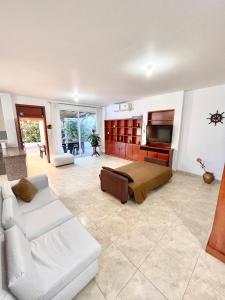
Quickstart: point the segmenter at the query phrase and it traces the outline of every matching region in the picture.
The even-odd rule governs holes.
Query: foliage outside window
[[[62,121],[62,138],[63,142],[74,142],[79,140],[79,134],[78,129],[79,123],[79,119],[71,118],[64,118],[60,121]],[[92,129],[96,127],[96,120],[94,116],[90,115],[82,119],[80,119],[80,127],[81,141],[87,141]]]
[[[35,143],[41,142],[41,138],[40,134],[39,123],[38,121],[30,120],[26,121],[21,121],[20,123],[23,140],[26,143]]]

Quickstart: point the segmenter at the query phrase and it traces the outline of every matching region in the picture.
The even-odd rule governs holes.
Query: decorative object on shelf
[[[223,120],[225,117],[225,116],[222,115],[225,113],[225,112],[219,113],[218,109],[216,112],[217,113],[211,114],[210,112],[210,117],[206,118],[210,120],[209,124],[214,123],[215,127],[217,124],[218,123],[222,123],[223,125]]]
[[[88,140],[90,142],[92,147],[93,147],[93,150],[92,157],[93,155],[100,156],[99,152],[97,151],[97,147],[99,147],[99,143],[101,142],[101,139],[97,133],[96,135],[96,130],[94,129],[92,129],[92,133],[89,135]]]
[[[201,168],[206,172],[203,175],[203,179],[205,183],[210,184],[215,180],[214,174],[213,173],[206,170],[205,162],[200,158],[196,158],[198,159],[196,161],[200,164]]]

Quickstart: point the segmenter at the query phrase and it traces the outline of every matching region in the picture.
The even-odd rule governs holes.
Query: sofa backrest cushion
[[[48,182],[48,177],[45,175],[39,175],[35,176],[31,176],[26,178],[36,187],[36,189],[40,190],[45,188],[48,187],[49,183]],[[11,187],[12,187],[18,183],[20,181],[18,180],[13,180],[15,181],[10,181],[10,183]]]
[[[15,196],[12,190],[11,185],[9,181],[5,182],[4,182],[2,186],[2,195],[3,199],[9,198],[11,197],[15,197]]]
[[[14,226],[9,229],[5,231],[6,243],[6,252],[8,285],[9,289],[16,298],[26,300],[35,300],[39,298],[40,294],[40,282],[31,253],[30,245],[28,241],[25,237],[21,230],[16,226]]]
[[[24,224],[24,219],[21,212],[17,201],[15,197],[13,197],[8,198],[3,201],[2,216],[2,224],[4,228],[4,229],[8,229],[16,225],[22,230],[24,234],[26,233],[25,222]]]

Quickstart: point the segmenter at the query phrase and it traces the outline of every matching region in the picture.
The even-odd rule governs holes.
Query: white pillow
[[[5,231],[6,241],[6,250],[7,268],[8,282],[8,286],[13,295],[20,300],[37,300],[40,296],[40,282],[31,253],[30,244],[21,231],[17,226],[15,226]]]
[[[26,230],[25,225],[22,214],[19,207],[18,203],[15,197],[11,197],[4,200],[3,199],[2,218],[2,224],[5,229],[8,229],[15,225],[17,225],[22,230],[24,234],[26,234]]]
[[[4,182],[2,186],[2,193],[3,199],[9,198],[12,197],[12,198],[15,197],[15,196],[12,190],[11,185],[9,181],[5,182]]]

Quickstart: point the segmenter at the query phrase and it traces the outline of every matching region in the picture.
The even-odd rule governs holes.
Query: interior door
[[[43,120],[44,130],[45,140],[46,152],[47,160],[50,164],[49,145],[48,138],[47,125],[46,118],[45,107],[44,106],[24,105],[16,104],[17,121],[18,129],[18,134],[19,146],[22,150],[24,146],[21,130],[20,123],[20,118],[35,119],[41,119]]]

